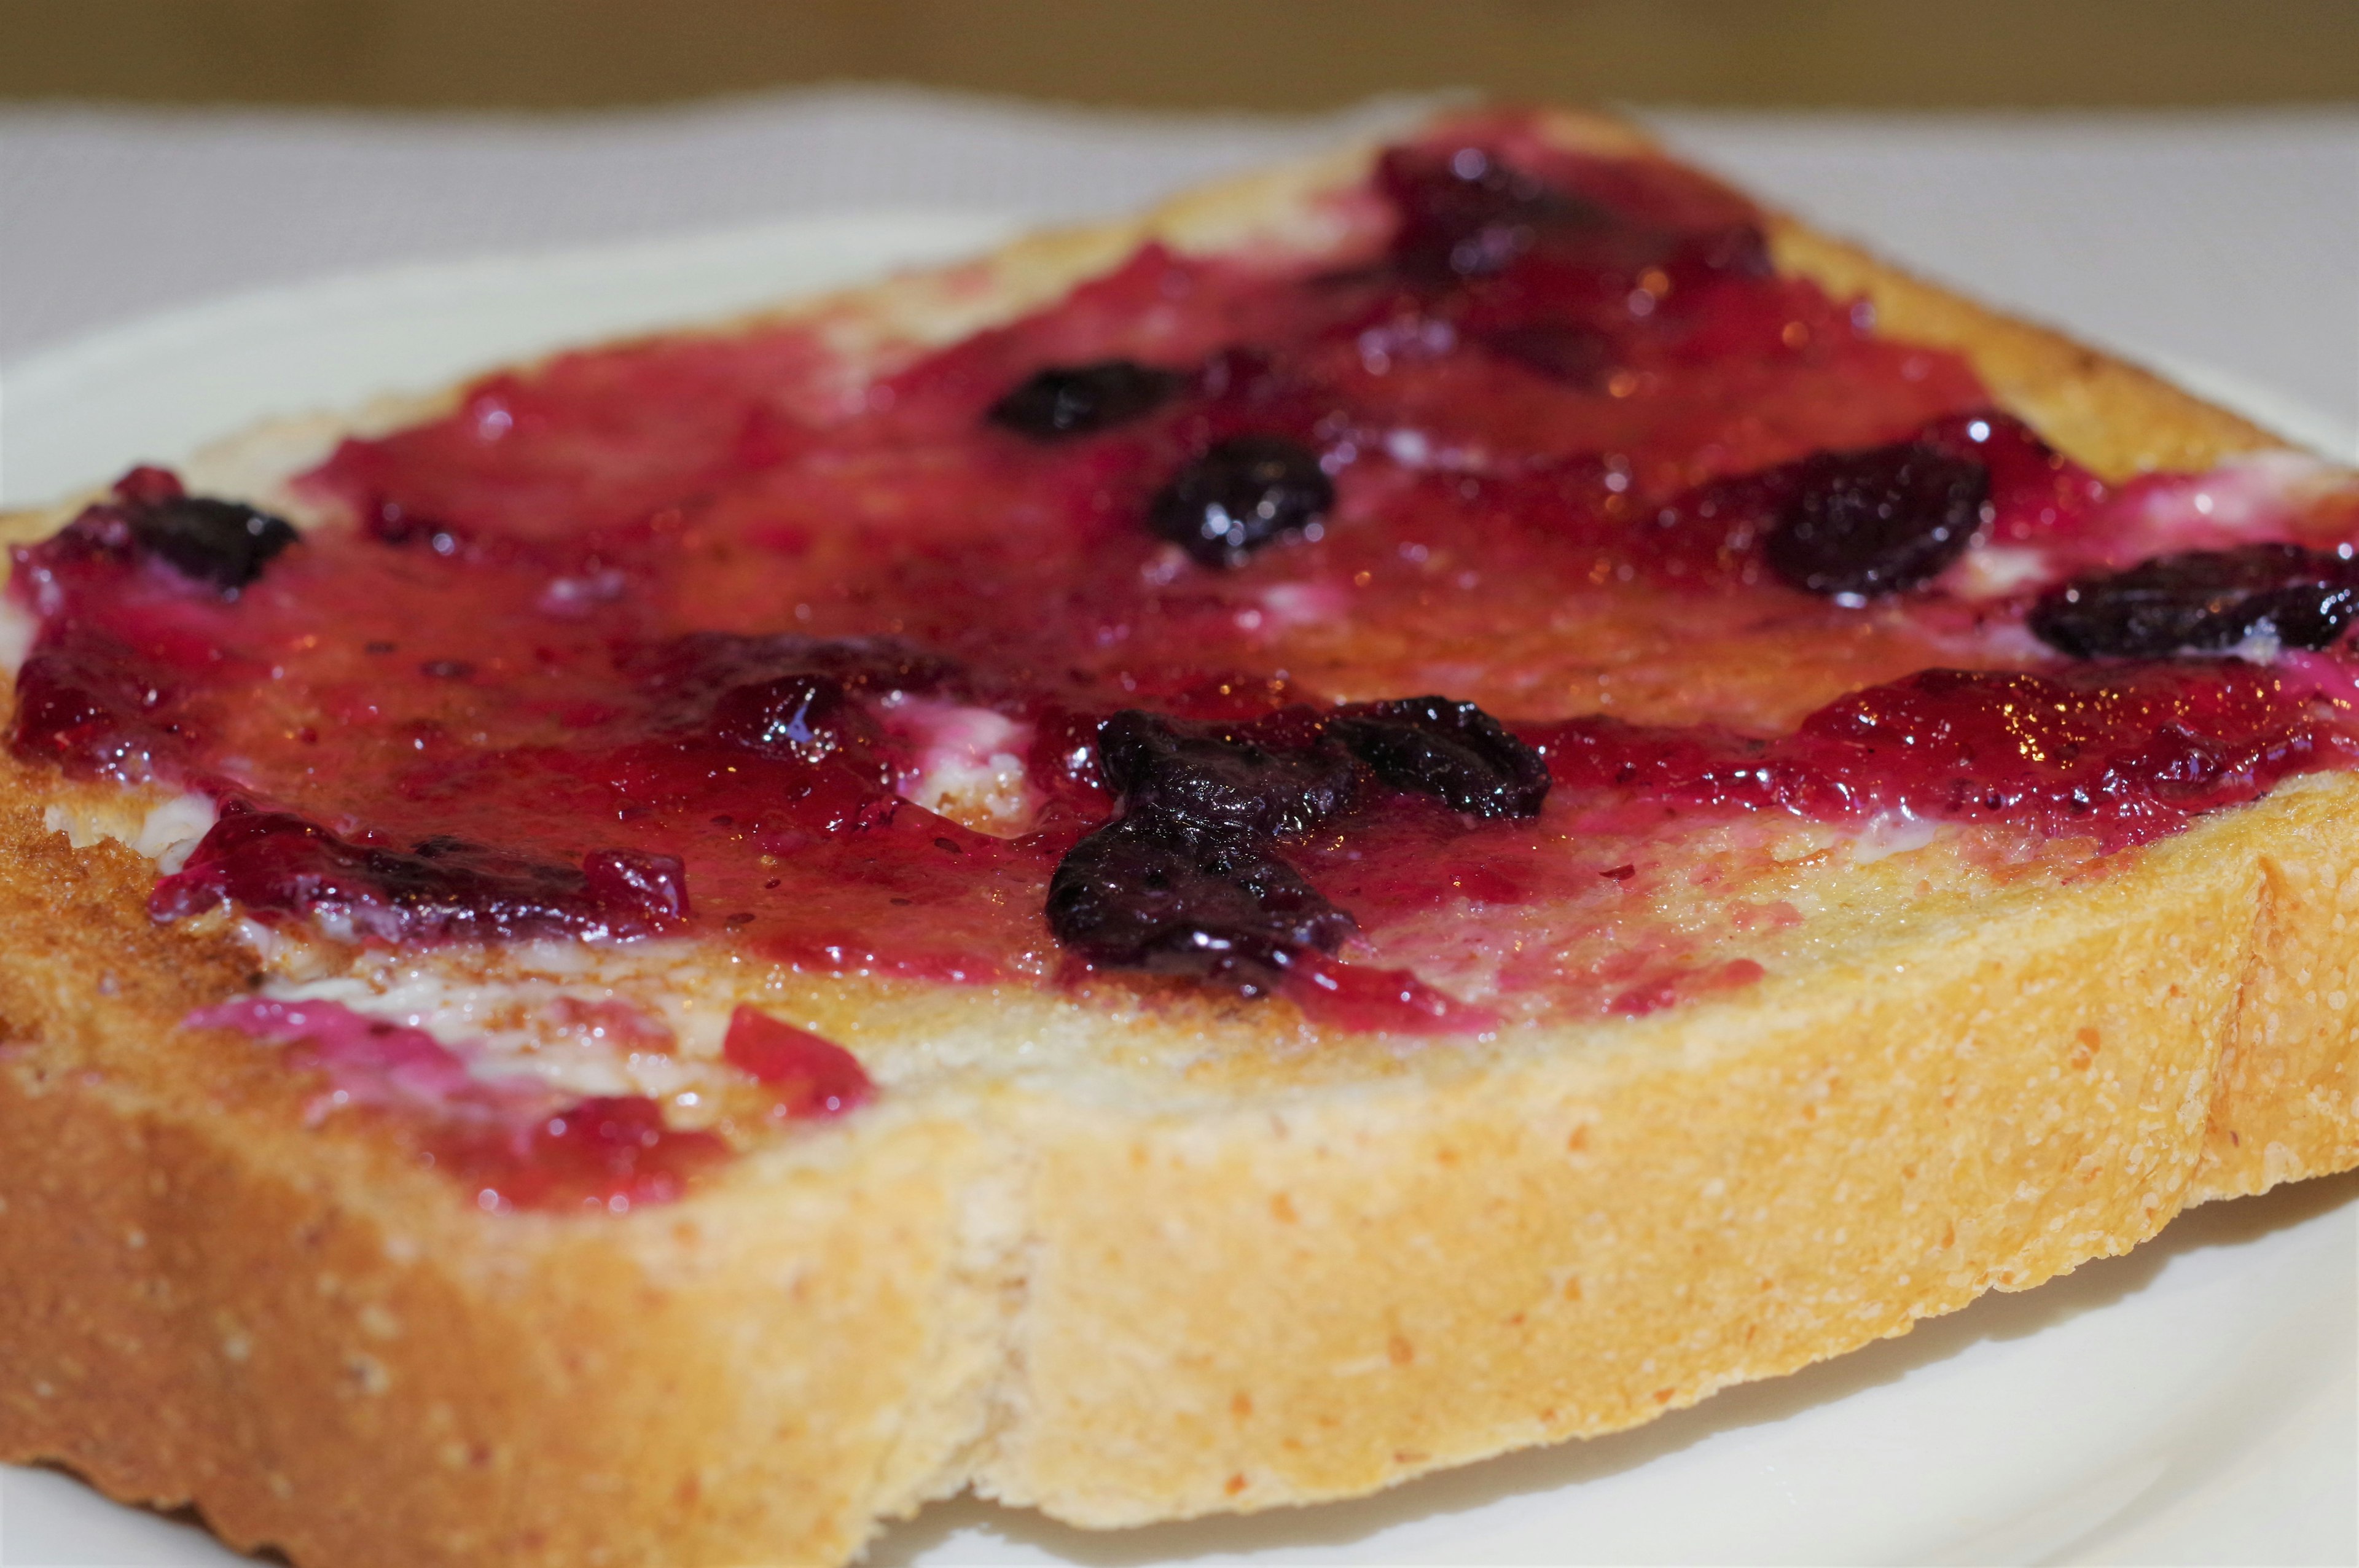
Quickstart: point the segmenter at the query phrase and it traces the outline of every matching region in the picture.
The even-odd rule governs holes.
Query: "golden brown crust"
[[[0,1323],[10,1374],[0,1398],[0,1457],[63,1459],[117,1498],[172,1505],[190,1499],[234,1544],[276,1543],[302,1562],[365,1564],[831,1561],[854,1551],[878,1511],[909,1507],[981,1419],[966,1336],[995,1333],[996,1301],[959,1274],[953,1207],[990,1183],[969,1132],[917,1118],[872,1130],[849,1184],[826,1162],[740,1184],[679,1208],[578,1221],[482,1214],[391,1142],[308,1128],[302,1083],[251,1046],[173,1027],[193,1000],[239,990],[245,967],[232,945],[162,933],[143,915],[149,866],[114,846],[76,853],[21,805],[0,811],[0,1006],[13,1044],[0,1051]]]
[[[2185,1205],[2359,1162],[2347,1033],[2331,1001],[2294,1018],[2278,1000],[2318,983],[2321,921],[2295,938],[2288,887],[2343,889],[2359,869],[2359,852],[2335,827],[2359,788],[2336,776],[2208,821],[2108,879],[2011,898],[1979,923],[1928,932],[1864,963],[1766,985],[1759,996],[1636,1022],[1582,1061],[1555,1052],[1442,1084],[1307,1107],[1223,1135],[1198,1119],[1097,1130],[1049,1147],[1035,1210],[1040,1239],[1022,1335],[1031,1405],[982,1479],[986,1491],[1098,1525],[1354,1492],[1516,1445],[1628,1426],[1734,1382],[1779,1374],[1956,1308],[1988,1288],[2020,1289],[2147,1238]],[[1140,1444],[1151,1411],[1163,1444]]]
[[[141,912],[151,868],[118,848],[74,851],[39,826],[39,781],[0,770],[0,1458],[64,1460],[120,1498],[197,1504],[233,1542],[277,1542],[304,1563],[811,1562],[847,1556],[883,1518],[962,1486],[1097,1526],[1349,1495],[1503,1449],[1633,1424],[1739,1380],[1777,1374],[2145,1239],[2184,1206],[2359,1162],[2348,1012],[2359,997],[2359,848],[2338,827],[2359,804],[2352,776],[2310,778],[2077,881],[2027,881],[1882,944],[1731,999],[1496,1049],[1435,1052],[1357,1080],[1240,1087],[1174,1108],[992,1083],[957,1085],[750,1160],[674,1208],[567,1218],[477,1215],[391,1139],[306,1125],[299,1085],[258,1049],[173,1028],[189,1007],[236,990],[245,965],[228,940],[157,929]],[[2245,423],[2060,338],[1968,305],[1782,219],[1772,235],[1779,265],[1873,299],[1889,332],[1963,351],[2008,406],[2104,472],[2201,463],[2276,443]],[[1029,242],[987,262],[872,290],[848,316],[876,354],[956,334],[1057,293],[1152,233],[1182,243],[1334,238],[1313,195],[1359,167],[1355,156],[1193,197],[1142,222]],[[1588,146],[1642,146],[1615,122],[1564,116],[1554,134]]]

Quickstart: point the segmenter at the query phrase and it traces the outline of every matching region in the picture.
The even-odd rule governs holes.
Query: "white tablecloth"
[[[394,262],[681,232],[831,210],[940,204],[1054,220],[1120,211],[1192,180],[1304,150],[1416,112],[1397,102],[1317,118],[1117,116],[906,92],[842,90],[774,95],[680,110],[543,119],[31,108],[0,111],[0,367],[81,333],[206,297]],[[2232,114],[1945,116],[1654,114],[1645,116],[1693,156],[1904,262],[2116,349],[2210,365],[2316,409],[2359,444],[2359,110]]]

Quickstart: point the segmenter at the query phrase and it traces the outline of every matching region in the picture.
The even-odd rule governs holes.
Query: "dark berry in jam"
[[[501,941],[549,936],[637,938],[672,929],[689,912],[684,871],[677,858],[628,850],[593,851],[579,871],[440,838],[424,840],[408,851],[352,843],[299,816],[233,805],[206,834],[182,871],[159,881],[149,903],[152,914],[165,921],[193,915],[232,900],[255,912],[323,917],[332,930],[388,942]]]
[[[1412,276],[1437,279],[1476,277],[1500,273],[1551,230],[1601,226],[1607,221],[1600,211],[1521,171],[1482,146],[1465,146],[1452,149],[1401,148],[1389,150],[1378,163],[1377,186],[1400,214],[1392,249],[1396,263]]]
[[[298,540],[296,531],[283,519],[236,503],[200,497],[187,497],[134,509],[130,524],[140,546],[191,579],[208,583],[225,592],[234,592],[257,579],[267,562]]]
[[[2333,644],[2359,616],[2359,563],[2288,544],[2256,544],[2227,550],[2185,552],[2153,558],[2120,573],[2077,578],[2042,594],[2027,619],[2030,631],[2049,645],[2076,657],[2159,657],[2183,651],[2221,651],[2256,638],[2273,638],[2283,646],[2318,650]]]
[[[861,637],[824,640],[791,634],[750,635],[716,632],[694,632],[625,654],[621,666],[650,697],[677,708],[710,701],[718,719],[726,708],[735,744],[766,745],[774,719],[793,728],[792,711],[800,702],[794,682],[832,681],[837,694],[831,696],[813,686],[806,721],[832,727],[850,715],[843,699],[854,696],[881,699],[897,693],[930,691],[953,681],[958,672],[951,663],[893,637]],[[738,695],[732,689],[766,687],[766,696]],[[789,709],[782,719],[777,707],[783,702]]]
[[[87,508],[55,537],[29,549],[30,564],[49,567],[77,557],[125,558],[142,557],[158,561],[190,581],[206,586],[230,600],[258,578],[269,561],[299,539],[295,529],[283,519],[239,503],[188,495],[169,470],[146,467],[131,470],[114,487],[114,499]]]
[[[1386,783],[1400,788],[1436,795],[1455,810],[1484,817],[1522,817],[1538,814],[1550,786],[1548,766],[1540,754],[1473,704],[1431,696],[1368,704],[1332,722],[1332,732]]]
[[[1813,594],[1855,602],[1915,588],[1933,578],[1965,552],[1980,524],[1989,492],[1989,472],[1981,463],[1909,441],[1862,451],[1819,453],[1795,465],[1792,493],[1779,510],[1763,546],[1768,567],[1788,585]]]
[[[826,675],[803,672],[729,688],[716,700],[709,723],[714,736],[724,741],[815,765],[853,746],[875,746],[879,737],[875,721],[851,699],[842,681]]]
[[[1717,276],[1759,280],[1773,276],[1774,266],[1765,232],[1756,222],[1734,222],[1690,237],[1677,243],[1665,262],[1666,271],[1679,283],[1691,283]]]
[[[1287,536],[1313,535],[1335,501],[1334,486],[1313,452],[1293,440],[1267,435],[1248,435],[1220,441],[1180,470],[1151,501],[1148,521],[1154,533],[1182,546],[1198,563],[1217,568],[1239,566],[1255,551]]]
[[[1182,723],[1137,710],[1125,710],[1110,718],[1098,731],[1097,747],[1100,776],[1134,814],[1153,813],[1201,828],[1269,837],[1303,833],[1342,810],[1350,801],[1355,775],[1350,757],[1323,742],[1273,749],[1237,729]]]
[[[1299,953],[1332,953],[1355,928],[1353,921],[1252,835],[1205,833],[1151,812],[1125,817],[1083,838],[1060,861],[1050,881],[1045,914],[1059,942],[1098,966],[1195,978],[1252,998],[1274,992]]]
[[[1479,341],[1486,349],[1540,376],[1582,390],[1594,390],[1603,384],[1614,363],[1614,346],[1603,331],[1575,323],[1543,321],[1502,328],[1483,335]]]
[[[1185,384],[1184,378],[1174,373],[1119,358],[1079,365],[1044,368],[1013,388],[986,411],[989,422],[1035,439],[1048,441],[1093,434],[1140,418],[1171,399]]]
[[[1249,997],[1267,995],[1303,954],[1332,953],[1356,926],[1273,851],[1277,838],[1307,832],[1350,806],[1357,776],[1354,761],[1327,739],[1315,715],[1291,708],[1249,725],[1188,724],[1134,709],[1115,714],[1099,729],[1096,746],[1099,775],[1121,798],[1125,816],[1082,839],[1060,861],[1051,880],[1046,913],[1058,941],[1098,966],[1194,977]]]

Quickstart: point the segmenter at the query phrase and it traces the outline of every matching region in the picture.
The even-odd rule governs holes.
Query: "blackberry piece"
[[[1546,762],[1539,754],[1475,705],[1429,695],[1367,705],[1334,720],[1330,731],[1385,782],[1397,787],[1437,795],[1455,810],[1486,817],[1522,817],[1538,814],[1551,784]]]
[[[1182,546],[1200,564],[1219,569],[1240,566],[1255,552],[1286,536],[1314,536],[1335,499],[1334,486],[1313,452],[1295,441],[1276,436],[1248,435],[1220,441],[1181,470],[1151,501],[1147,520],[1154,533]]]
[[[1794,489],[1775,517],[1763,546],[1767,566],[1781,580],[1803,591],[1852,602],[1906,590],[1930,580],[1964,553],[1982,521],[1990,479],[1985,466],[1923,443],[1906,442],[1861,451],[1821,453],[1804,460],[1792,470]]]
[[[1124,359],[1111,359],[1080,365],[1046,367],[1014,387],[991,406],[984,416],[994,424],[1036,440],[1053,441],[1093,434],[1142,417],[1175,396],[1186,384],[1180,374]]]
[[[440,836],[408,852],[355,843],[300,816],[233,802],[204,837],[182,871],[159,881],[150,899],[149,913],[161,921],[185,918],[233,899],[253,911],[323,915],[386,943],[495,942],[556,936],[638,938],[673,930],[690,913],[684,869],[676,858],[631,850],[592,851],[579,869],[532,860]]]
[[[1353,922],[1252,835],[1204,833],[1152,812],[1126,816],[1082,838],[1060,861],[1050,881],[1045,914],[1058,941],[1099,966],[1196,978],[1251,999],[1271,993],[1303,950],[1332,953],[1356,928]]]
[[[1351,759],[1327,744],[1275,750],[1233,730],[1179,722],[1139,710],[1124,710],[1099,728],[1097,745],[1101,778],[1122,798],[1129,814],[1158,814],[1199,830],[1276,837],[1304,833],[1348,806],[1355,781]]]
[[[1379,160],[1375,184],[1400,214],[1392,251],[1395,263],[1412,277],[1440,282],[1492,276],[1504,270],[1552,231],[1604,228],[1610,221],[1603,211],[1517,169],[1486,148],[1468,145],[1440,154],[1422,149],[1395,148]]]
[[[184,497],[132,511],[132,530],[141,547],[190,579],[209,583],[226,593],[241,589],[258,579],[268,561],[297,541],[298,534],[286,520],[237,503],[201,497]]]
[[[2035,602],[2027,624],[2038,639],[2073,657],[2159,657],[2183,651],[2222,651],[2256,636],[2272,635],[2283,646],[2317,650],[2334,643],[2359,616],[2359,564],[2288,544],[2267,543],[2216,551],[2190,551],[2158,557],[2122,572],[2079,577],[2046,592]]]

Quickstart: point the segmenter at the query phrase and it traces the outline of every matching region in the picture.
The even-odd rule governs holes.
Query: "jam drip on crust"
[[[479,1077],[460,1054],[420,1029],[372,1019],[336,1003],[244,999],[199,1010],[183,1022],[190,1027],[230,1030],[288,1050],[290,1066],[317,1073],[328,1086],[313,1107],[315,1116],[352,1108],[389,1120],[409,1136],[419,1159],[466,1184],[484,1211],[589,1206],[616,1212],[677,1198],[695,1174],[726,1157],[729,1145],[715,1132],[666,1127],[661,1108],[647,1096],[614,1096],[570,1100],[531,1079]]]
[[[2147,841],[2299,771],[2350,763],[2353,498],[2264,465],[2105,484],[2002,414],[1957,355],[1876,337],[1866,308],[1772,270],[1758,213],[1717,184],[1654,158],[1567,153],[1512,117],[1485,117],[1385,153],[1364,187],[1329,198],[1332,248],[1183,256],[1153,244],[1029,317],[849,376],[821,321],[594,349],[475,382],[444,416],[342,447],[299,486],[327,523],[307,533],[142,470],[52,540],[17,549],[10,593],[35,620],[9,743],[76,776],[197,790],[223,806],[212,834],[156,896],[162,919],[222,904],[380,945],[684,935],[807,969],[1044,984],[1125,968],[1181,976],[1137,985],[1286,995],[1337,1026],[1422,1031],[1646,1010],[1760,977],[1696,930],[1799,917],[1771,899],[1722,903],[1667,937],[1703,850],[1771,821],[1870,834],[1934,821],[2114,849]],[[740,1054],[808,1078],[829,1064],[772,1041]]]

